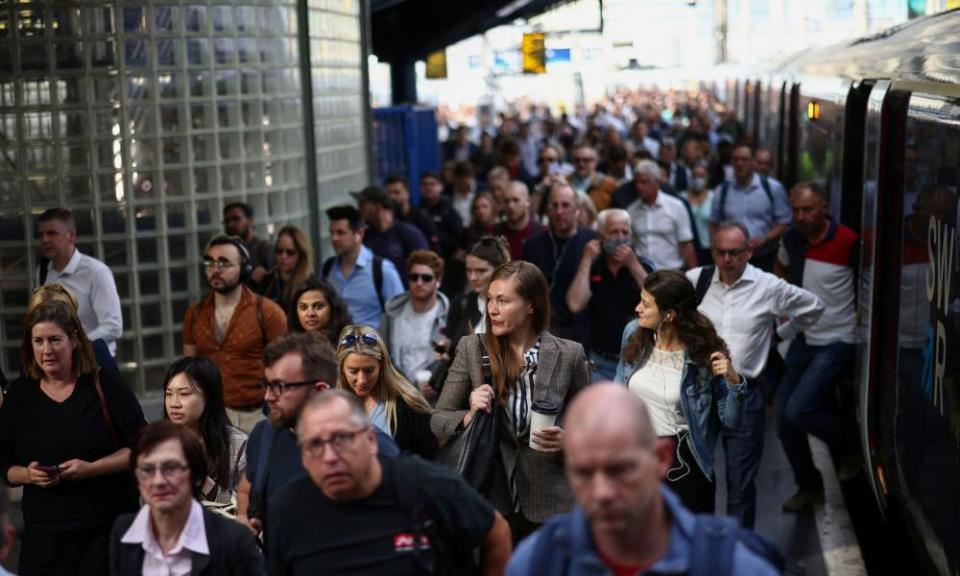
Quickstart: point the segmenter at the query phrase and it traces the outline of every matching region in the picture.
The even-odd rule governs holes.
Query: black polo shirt
[[[589,305],[591,351],[610,356],[619,356],[622,334],[626,324],[636,316],[635,309],[640,300],[641,289],[628,269],[622,266],[615,276],[607,266],[606,257],[602,255],[595,260],[590,272],[590,283],[591,297]]]

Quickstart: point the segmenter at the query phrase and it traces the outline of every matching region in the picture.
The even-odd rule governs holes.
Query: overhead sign
[[[429,54],[426,60],[426,79],[447,79],[447,63],[445,49],[443,49]]]
[[[523,33],[521,49],[522,53],[523,72],[529,74],[546,74],[546,61],[545,34],[541,32]]]

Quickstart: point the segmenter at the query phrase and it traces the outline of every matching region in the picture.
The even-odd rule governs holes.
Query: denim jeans
[[[591,351],[590,358],[596,368],[592,372],[592,383],[603,381],[613,381],[616,375],[618,359],[607,358]]]
[[[724,426],[721,433],[726,461],[727,503],[727,515],[736,517],[744,527],[753,528],[755,520],[756,506],[756,486],[755,481],[760,464],[763,446],[765,417],[765,404],[760,382],[751,381],[749,390],[744,398],[741,413],[740,428],[734,429]]]
[[[839,376],[852,360],[854,348],[852,344],[840,342],[822,346],[813,346],[806,343],[803,335],[798,335],[792,343],[786,358],[786,372],[779,386],[777,405],[778,434],[793,471],[796,483],[801,490],[821,491],[823,487],[822,477],[815,467],[806,434],[811,434],[823,441],[833,450],[838,449],[841,441],[842,426],[839,418],[825,407]]]

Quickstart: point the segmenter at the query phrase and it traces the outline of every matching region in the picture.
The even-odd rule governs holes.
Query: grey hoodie
[[[405,307],[412,297],[408,291],[391,298],[385,305],[385,309],[381,318],[379,332],[395,364],[401,364],[397,351],[392,342],[392,331],[397,319],[402,313]],[[449,312],[449,299],[444,293],[438,292],[437,304],[439,312],[434,321],[430,336],[436,333],[438,326],[446,326],[447,317]],[[415,374],[404,374],[411,382],[415,382]]]

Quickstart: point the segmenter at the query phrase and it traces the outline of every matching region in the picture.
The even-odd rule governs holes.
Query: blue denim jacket
[[[698,464],[705,475],[712,480],[714,472],[714,448],[722,427],[735,428],[740,427],[740,411],[742,402],[748,390],[745,378],[740,374],[740,383],[734,386],[727,383],[723,376],[713,376],[708,367],[698,366],[685,352],[685,362],[681,384],[681,406],[689,428],[692,450]],[[636,362],[628,364],[621,357],[615,377],[616,382],[626,385],[634,373],[646,363],[648,356],[639,358]],[[621,344],[621,351],[633,333],[638,329],[639,321],[635,319],[625,326]]]
[[[582,509],[578,505],[572,511],[552,519],[550,523],[560,522],[563,527],[552,531],[556,541],[551,549],[565,552],[571,560],[566,564],[564,573],[545,573],[542,567],[531,566],[538,541],[545,530],[541,529],[520,543],[507,567],[506,576],[527,576],[535,574],[546,576],[608,576],[612,573],[598,556],[590,529],[589,521]],[[667,574],[687,574],[690,568],[698,518],[683,506],[678,497],[661,483],[660,490],[666,508],[672,521],[669,542],[665,554],[644,573]],[[734,548],[731,573],[736,575],[771,576],[779,573],[767,561],[754,553],[739,541]]]

